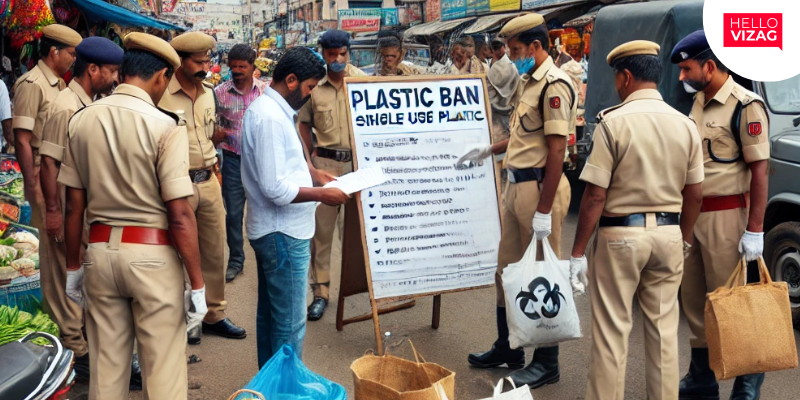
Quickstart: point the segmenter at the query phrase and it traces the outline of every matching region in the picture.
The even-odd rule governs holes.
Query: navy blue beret
[[[102,37],[94,36],[85,38],[75,49],[78,55],[84,60],[90,63],[101,65],[106,64],[116,65],[121,64],[124,53],[123,49],[110,40]]]
[[[324,49],[338,48],[350,46],[350,34],[346,32],[339,30],[333,29],[335,30],[329,30],[324,33],[319,40],[319,45]]]
[[[704,52],[710,49],[704,30],[698,30],[688,35],[676,44],[671,54],[670,59],[672,63],[677,64],[688,59],[691,59]]]

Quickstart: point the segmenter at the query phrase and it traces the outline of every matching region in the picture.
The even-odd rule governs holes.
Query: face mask
[[[514,64],[517,68],[520,75],[527,73],[535,67],[536,60],[532,57],[528,57],[526,58],[514,60]]]
[[[701,82],[688,79],[686,79],[682,82],[684,83],[684,88],[690,93],[695,93],[704,89],[710,84],[710,80],[704,83]],[[692,91],[688,91],[687,86],[692,88],[694,90]]]
[[[686,92],[690,94],[694,94],[698,92],[695,88],[690,85],[687,81],[683,81],[683,85]]]
[[[329,70],[334,73],[339,73],[345,70],[346,66],[346,63],[342,62],[334,62],[329,65]]]

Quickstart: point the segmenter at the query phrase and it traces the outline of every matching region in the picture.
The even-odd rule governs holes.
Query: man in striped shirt
[[[223,156],[222,169],[222,184],[223,198],[227,212],[226,219],[227,242],[230,253],[226,274],[226,281],[230,282],[241,272],[244,264],[243,235],[243,215],[246,197],[242,183],[240,165],[242,122],[246,110],[254,100],[262,94],[265,82],[253,78],[255,56],[255,50],[244,44],[237,44],[228,53],[228,63],[231,73],[232,79],[216,87],[215,92],[217,103],[217,123],[218,131],[215,137],[217,146],[222,149]]]

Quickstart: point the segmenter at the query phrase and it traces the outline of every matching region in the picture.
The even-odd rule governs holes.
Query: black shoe
[[[142,391],[142,377],[140,365],[138,359],[138,355],[134,354],[132,363],[131,368],[131,374],[129,386],[129,391]]]
[[[765,373],[760,373],[758,374],[753,374],[740,376],[736,377],[731,395],[729,400],[758,400],[760,397],[760,390],[765,378]]]
[[[509,376],[517,386],[528,385],[530,389],[535,389],[545,385],[558,382],[560,378],[560,374],[558,361],[559,347],[554,345],[553,347],[542,347],[535,350],[532,362],[526,367],[513,373]]]
[[[679,400],[719,400],[719,386],[714,373],[709,366],[709,357],[707,348],[691,348],[691,361],[689,371],[680,382],[679,387]]]
[[[89,381],[90,377],[90,370],[89,357],[88,353],[80,357],[75,357],[74,360],[73,370],[75,371],[76,378],[83,381]]]
[[[468,355],[468,361],[471,366],[477,368],[493,368],[501,366],[505,364],[511,369],[518,369],[523,367],[525,361],[524,350],[520,349],[510,349],[508,339],[508,327],[506,317],[506,310],[502,307],[496,307],[496,322],[498,333],[498,338],[493,345],[491,350],[483,353],[473,353]]]
[[[238,275],[242,273],[243,269],[242,266],[235,266],[229,265],[227,268],[225,277],[226,281],[226,283],[233,281]]]
[[[210,324],[203,322],[202,325],[202,329],[203,333],[208,333],[213,334],[227,338],[238,339],[242,339],[246,338],[246,331],[242,328],[232,323],[229,318],[226,318],[214,324]]]
[[[199,345],[201,342],[201,326],[199,325],[187,331],[187,343],[190,345]]]
[[[315,297],[312,303],[308,308],[307,313],[307,317],[309,321],[316,321],[322,318],[323,315],[329,301],[320,297]]]

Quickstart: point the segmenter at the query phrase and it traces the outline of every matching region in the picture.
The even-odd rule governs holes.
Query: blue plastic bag
[[[309,370],[296,355],[290,345],[283,345],[279,351],[269,360],[252,380],[244,388],[261,393],[267,400],[347,400],[346,393],[343,387]],[[252,398],[252,395],[240,394],[233,400],[247,399]]]

